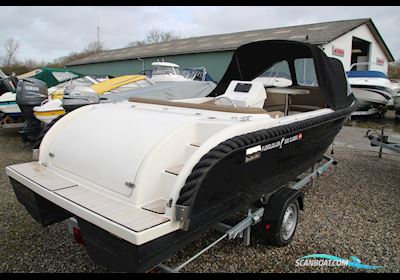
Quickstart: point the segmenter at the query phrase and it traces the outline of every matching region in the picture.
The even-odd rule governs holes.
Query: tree
[[[400,61],[397,61],[389,65],[388,68],[388,77],[391,79],[400,79]]]
[[[84,48],[83,53],[89,54],[93,54],[98,53],[105,50],[104,43],[100,41],[94,41],[90,43],[89,43],[85,49]]]
[[[19,47],[19,42],[13,39],[14,38],[8,38],[4,46],[5,48],[4,64],[7,68],[15,59],[16,53]]]
[[[94,41],[94,42],[89,43],[82,51],[78,52],[70,52],[69,54],[59,58],[55,59],[50,63],[46,66],[51,67],[61,68],[63,67],[67,64],[73,61],[81,59],[90,55],[98,53],[103,51],[106,50],[106,49],[103,42]]]
[[[146,35],[144,40],[139,40],[128,43],[128,46],[140,46],[158,43],[174,40],[180,38],[180,36],[176,34],[172,31],[163,31],[156,29],[151,29]]]

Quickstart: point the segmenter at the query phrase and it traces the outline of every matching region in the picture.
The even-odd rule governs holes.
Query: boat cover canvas
[[[388,79],[387,75],[382,72],[378,71],[348,71],[347,73],[346,71],[347,77],[352,78],[360,77],[361,78],[367,77],[376,78],[381,78]]]
[[[321,95],[328,106],[333,109],[339,109],[348,108],[355,98],[348,90],[346,75],[341,62],[334,58],[330,58],[316,45],[294,41],[282,40],[266,40],[251,43],[240,46],[235,52],[229,65],[224,75],[217,86],[209,96],[218,96],[224,94],[231,81],[235,80],[250,81],[259,76],[272,66],[280,61],[287,60],[292,78],[292,86],[299,86],[296,77],[294,63],[295,59],[304,58],[312,58],[314,62],[318,84],[320,89]]]
[[[131,97],[143,97],[152,99],[163,100],[175,100],[191,98],[196,98],[205,97],[210,94],[216,85],[212,82],[190,81],[181,81],[177,82],[173,81],[174,82],[161,82],[151,86],[147,87],[128,90],[104,95],[103,97],[111,101],[116,102],[120,101],[127,100]]]
[[[99,94],[104,94],[104,93],[120,87],[129,84],[146,79],[146,75],[124,75],[126,76],[122,76],[106,80],[102,82],[92,85],[91,88],[97,92]]]
[[[49,88],[59,84],[68,80],[79,78],[85,76],[83,75],[78,73],[67,69],[55,68],[50,68],[46,67],[39,73],[34,76],[34,78],[38,79],[46,83],[48,87]]]

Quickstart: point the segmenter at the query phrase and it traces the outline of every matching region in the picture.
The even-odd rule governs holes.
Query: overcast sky
[[[98,21],[100,26],[100,39],[108,49],[122,48],[132,41],[143,39],[148,31],[154,28],[166,31],[173,31],[182,37],[189,37],[286,26],[346,19],[371,18],[396,59],[400,59],[400,36],[398,29],[400,25],[400,7],[368,7],[364,6],[356,7],[309,7],[259,7],[255,6],[249,7],[157,7],[50,7],[1,7],[0,28],[0,55],[4,55],[4,44],[7,38],[15,38],[20,44],[17,57],[21,59],[32,58],[38,60],[50,61],[58,57],[63,56],[72,51],[80,51],[90,42],[97,40],[97,27]]]

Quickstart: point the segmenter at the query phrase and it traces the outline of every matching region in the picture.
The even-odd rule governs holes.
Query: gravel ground
[[[295,238],[289,246],[282,248],[276,248],[257,243],[257,233],[252,235],[252,244],[247,247],[243,246],[240,240],[229,241],[225,240],[186,267],[183,271],[192,272],[356,272],[354,268],[302,267],[295,267],[295,260],[305,255],[317,253],[331,254],[348,259],[351,256],[357,256],[364,264],[385,266],[379,272],[400,272],[400,240],[399,236],[400,206],[398,202],[400,197],[399,183],[400,179],[400,156],[384,154],[382,158],[378,157],[376,152],[355,150],[336,147],[334,157],[339,164],[317,181],[314,188],[306,187],[305,192],[305,209],[301,214]],[[31,150],[21,143],[16,130],[3,130],[0,133],[0,270],[4,272],[106,272],[107,270],[91,261],[84,247],[74,242],[68,232],[66,223],[62,222],[44,229],[34,221],[21,205],[17,202],[4,169],[8,165],[31,160]],[[179,252],[166,263],[171,265],[180,263],[220,236],[211,230],[200,239]]]

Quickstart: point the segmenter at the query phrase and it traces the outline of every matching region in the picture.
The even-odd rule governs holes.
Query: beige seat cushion
[[[237,113],[254,114],[268,114],[274,118],[278,117],[283,116],[283,112],[269,112],[263,109],[259,108],[237,108],[230,106],[226,106],[211,104],[208,102],[198,104],[198,103],[177,102],[164,100],[160,100],[138,97],[132,97],[128,99],[131,102],[136,102],[141,103],[161,105],[175,107],[192,108],[196,109],[216,111],[227,112]]]

